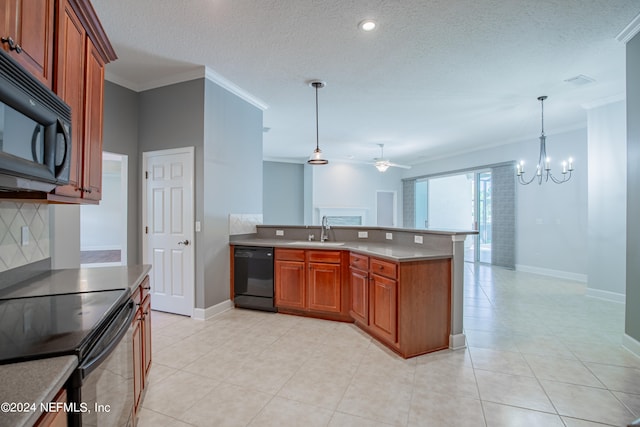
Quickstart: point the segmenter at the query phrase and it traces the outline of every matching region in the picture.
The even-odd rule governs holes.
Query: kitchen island
[[[467,346],[462,325],[464,242],[467,235],[478,233],[473,231],[414,230],[373,227],[336,227],[323,231],[319,227],[258,225],[255,234],[237,235],[229,237],[231,246],[259,246],[275,248],[275,305],[279,312],[353,322],[403,357],[411,357],[444,348],[458,349]],[[231,295],[235,294],[231,282]],[[327,240],[315,240],[327,236]]]

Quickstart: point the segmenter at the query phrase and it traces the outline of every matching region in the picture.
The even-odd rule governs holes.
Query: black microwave
[[[8,191],[50,191],[59,185],[69,184],[71,144],[71,108],[54,93],[34,77],[5,52],[0,48],[0,190]]]

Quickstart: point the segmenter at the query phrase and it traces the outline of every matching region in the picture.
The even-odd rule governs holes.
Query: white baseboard
[[[203,309],[196,308],[193,310],[193,314],[192,318],[198,320],[206,320],[225,312],[233,308],[233,304],[231,300],[227,300],[220,303],[210,307]]]
[[[624,294],[607,291],[591,288],[586,288],[586,296],[624,304],[626,303],[626,295]]]
[[[623,347],[635,355],[635,356],[640,357],[640,342],[632,337],[626,334],[623,335],[622,345]]]
[[[542,275],[554,277],[564,279],[572,280],[584,283],[587,283],[587,274],[582,274],[551,269],[542,268],[538,267],[516,264],[516,271],[518,271]]]
[[[466,348],[466,337],[464,333],[459,334],[451,335],[450,334],[449,341],[449,348],[452,350],[456,350]]]

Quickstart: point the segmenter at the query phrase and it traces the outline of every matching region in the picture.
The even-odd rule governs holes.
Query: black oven
[[[58,96],[36,79],[4,51],[0,48],[0,189],[13,190],[50,191],[58,185],[68,184],[70,175],[71,139],[71,109]]]
[[[133,349],[133,320],[136,310],[133,301],[129,301],[126,305],[122,307],[108,326],[101,335],[100,339],[84,358],[67,383],[68,402],[76,404],[77,410],[68,413],[68,426],[80,426],[120,427],[133,425],[134,384]]]

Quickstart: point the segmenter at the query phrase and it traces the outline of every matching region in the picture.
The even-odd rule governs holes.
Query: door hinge
[[[145,179],[148,179],[149,178],[149,174],[148,171],[145,171]]]
[[[148,234],[149,230],[148,226],[145,226],[145,234]]]

